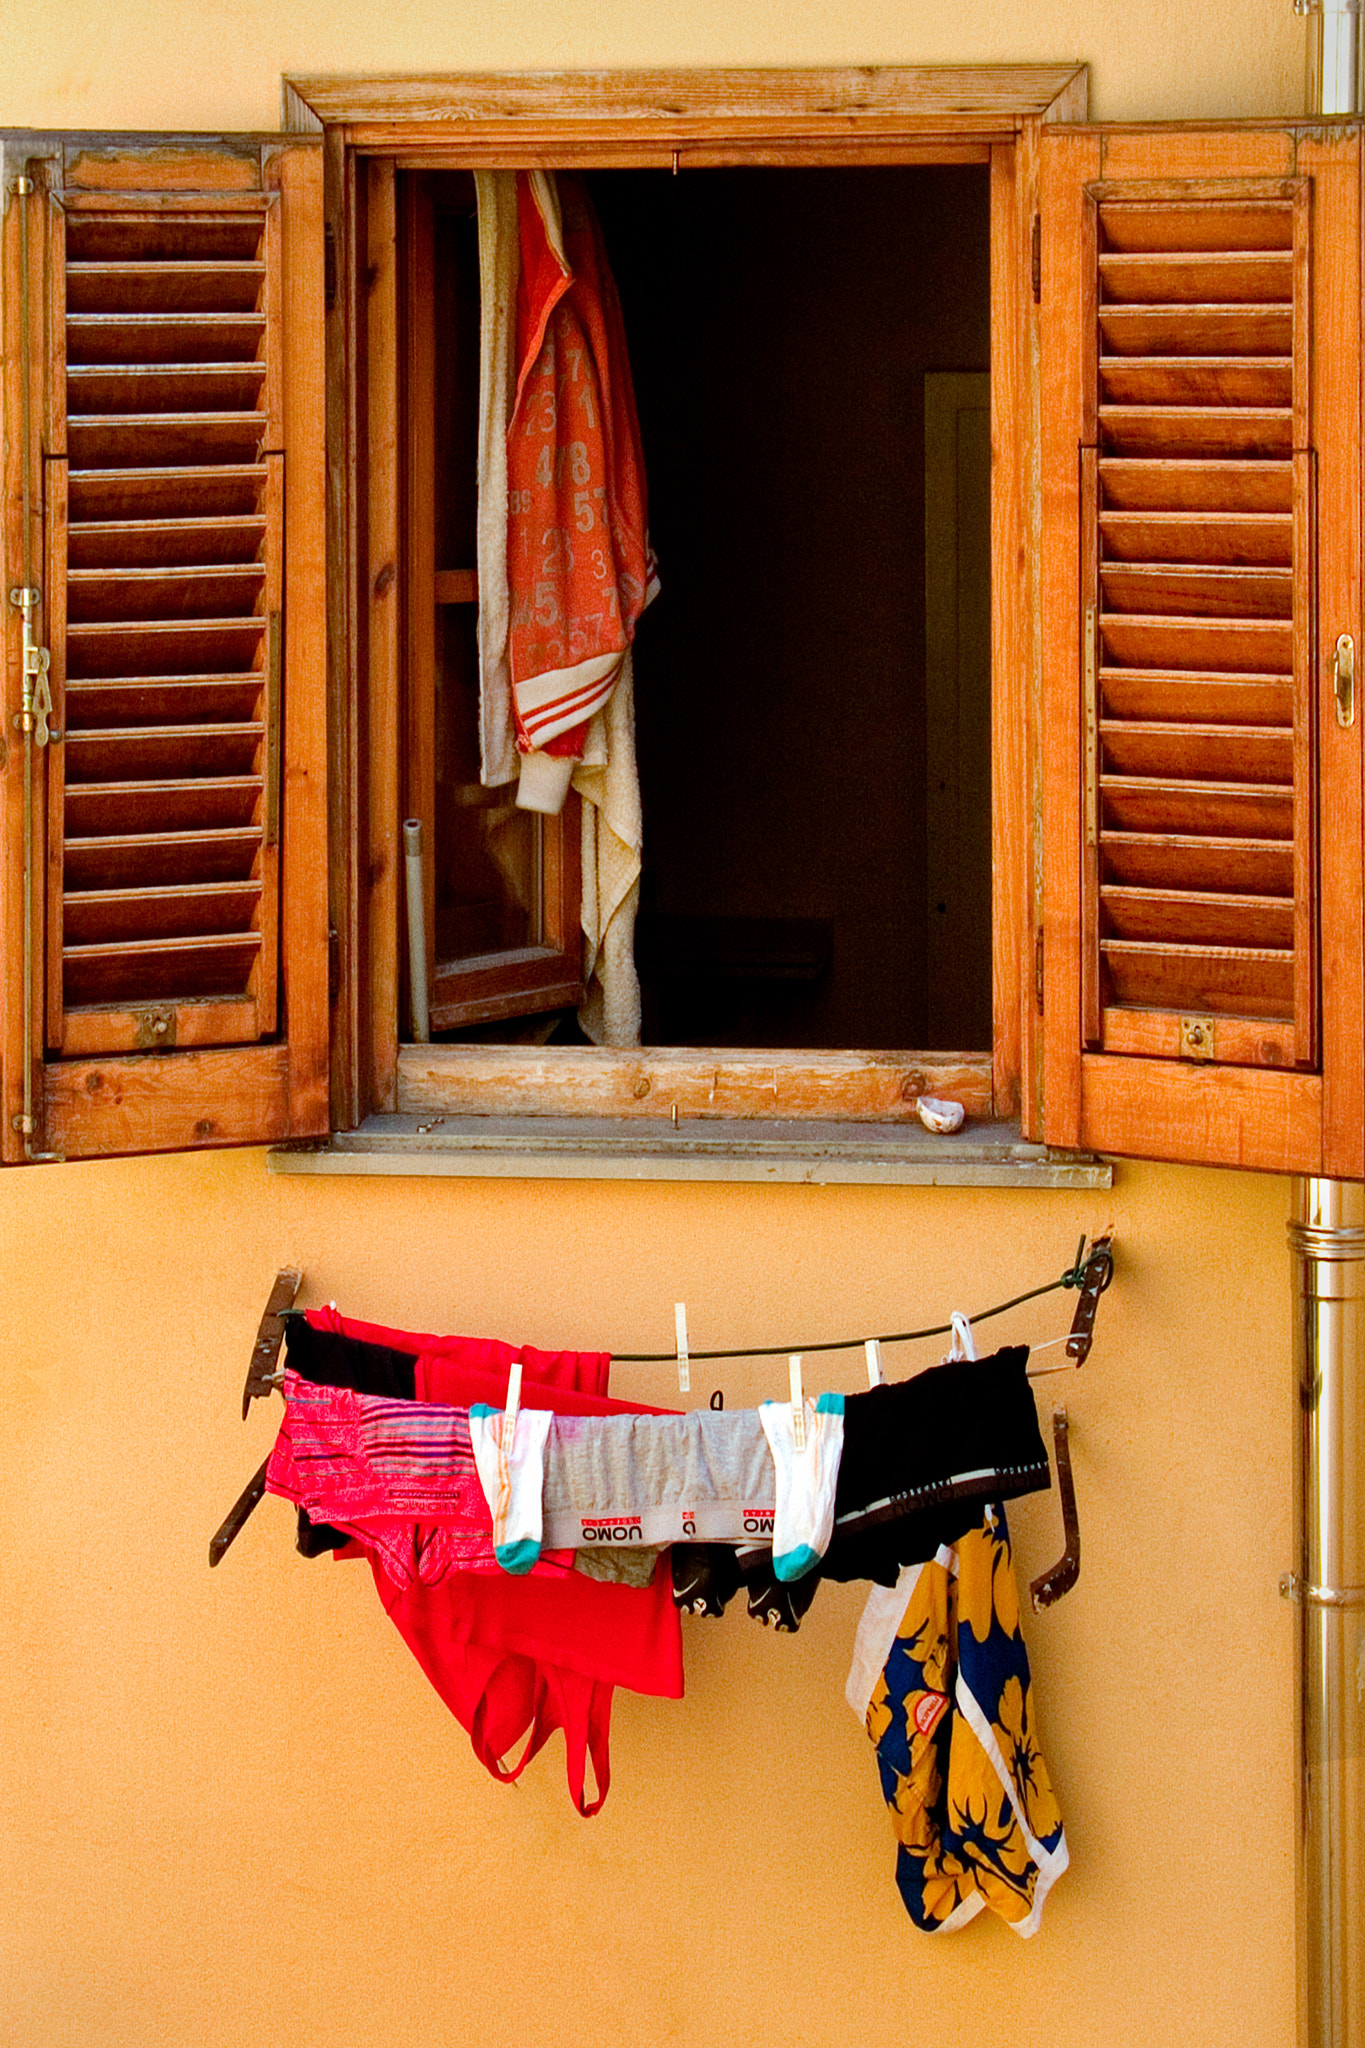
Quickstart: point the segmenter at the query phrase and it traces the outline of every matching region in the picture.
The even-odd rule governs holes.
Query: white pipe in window
[[[419,1043],[428,1043],[430,1035],[422,838],[423,828],[421,819],[408,819],[403,824],[405,860],[411,1019],[414,1040]]]
[[[1295,13],[1309,17],[1307,110],[1313,114],[1348,115],[1359,113],[1362,69],[1361,35],[1362,25],[1362,0],[1294,0]]]

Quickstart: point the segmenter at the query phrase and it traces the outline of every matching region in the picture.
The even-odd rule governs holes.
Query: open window
[[[1365,1174],[1361,721],[1353,690],[1360,631],[1360,137],[1354,124],[1119,130],[1082,126],[1084,73],[1032,66],[995,73],[724,74],[414,81],[296,80],[285,93],[294,139],[7,138],[4,159],[5,622],[3,1156],[128,1151],[350,1131],[374,1116],[707,1121],[905,1124],[920,1093],[946,1094],[1051,1146],[1346,1176]],[[477,410],[472,171],[535,165],[583,174],[602,218],[630,327],[664,594],[637,633],[646,859],[637,947],[647,1015],[642,1049],[577,1043],[576,821],[508,818],[472,775],[467,729],[477,602],[467,483]],[[427,824],[425,943],[438,1044],[410,1042],[401,826]]]
[[[982,105],[921,129],[888,98],[852,132],[804,74],[763,81],[777,124],[759,137],[734,114],[734,80],[689,78],[687,114],[658,134],[557,107],[547,81],[526,81],[516,140],[488,102],[502,146],[446,124],[406,123],[382,82],[342,118],[349,154],[330,210],[342,281],[331,358],[349,393],[336,414],[357,496],[334,544],[348,549],[354,608],[348,745],[361,794],[349,909],[338,918],[356,1005],[334,1069],[343,1124],[377,1113],[912,1123],[920,1094],[952,1095],[977,1119],[1014,1117],[1035,1032],[1029,878],[1022,482],[1033,424],[1027,405],[1029,235],[1021,135],[1036,118]],[[492,802],[473,776],[475,579],[470,575],[478,279],[470,170],[529,160],[583,175],[598,211],[625,311],[663,591],[635,635],[636,701],[645,838],[636,949],[644,1006],[643,1046],[588,1046],[577,1024],[568,921],[534,922],[567,899],[574,828],[508,860],[508,804]],[[412,1044],[399,825],[409,806],[423,821],[432,1045]],[[297,103],[328,122],[345,90],[337,82],[296,80]],[[1063,110],[1077,74],[1062,70],[1027,85]],[[450,104],[481,106],[479,81],[457,81]],[[648,82],[621,80],[621,98],[642,109]],[[446,850],[473,832],[479,844],[453,865]],[[483,896],[482,924],[457,897],[461,888]],[[461,956],[446,948],[461,920],[468,934]]]
[[[660,1048],[989,1050],[991,1038],[990,711],[990,180],[981,165],[600,170],[585,179],[620,296],[664,588],[640,620],[633,653],[634,712],[645,839],[634,957],[642,985],[643,1043]],[[580,1043],[579,806],[554,817],[516,808],[516,783],[480,783],[475,548],[479,381],[479,273],[474,184],[468,172],[396,171],[398,384],[403,505],[398,571],[407,641],[400,677],[403,815],[423,820],[428,882],[426,975],[433,1039]],[[560,547],[592,551],[595,513],[586,491]]]

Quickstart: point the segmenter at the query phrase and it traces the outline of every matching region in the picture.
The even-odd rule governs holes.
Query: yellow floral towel
[[[875,1588],[862,1621],[849,1687],[850,1702],[866,1719],[898,1843],[896,1882],[913,1921],[926,1932],[950,1932],[989,1906],[1023,1936],[1036,1932],[1047,1891],[1069,1863],[1061,1817],[1033,1731],[1030,1673],[1022,1636],[1008,1534],[1001,1507],[995,1506],[951,1548],[942,1547],[933,1561],[903,1570],[893,1594]]]

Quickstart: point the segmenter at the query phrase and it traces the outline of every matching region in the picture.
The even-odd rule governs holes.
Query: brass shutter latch
[[[49,723],[53,708],[49,682],[50,651],[39,643],[34,623],[34,614],[41,600],[41,592],[37,587],[24,586],[10,590],[10,601],[22,614],[22,711],[17,723],[20,730],[40,748],[47,745],[51,736]]]
[[[1354,679],[1354,642],[1350,634],[1342,634],[1337,639],[1334,656],[1334,686],[1337,722],[1343,729],[1352,726],[1355,718]]]

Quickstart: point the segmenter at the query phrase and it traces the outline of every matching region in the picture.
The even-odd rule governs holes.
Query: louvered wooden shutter
[[[85,1054],[170,1043],[246,1043],[274,1031],[276,979],[283,464],[269,342],[278,318],[278,266],[265,262],[273,196],[251,194],[233,211],[192,200],[131,211],[103,197],[94,210],[64,209],[66,460],[48,463],[49,588],[66,592],[65,620],[50,619],[64,741],[53,757],[49,931],[54,970],[49,983],[49,1046]]]
[[[1285,1067],[1313,1065],[1316,1035],[1308,624],[1311,616],[1311,469],[1307,449],[1307,190],[1302,184],[1291,198],[1159,202],[1115,196],[1097,201],[1097,441],[1083,455],[1084,639],[1087,801],[1083,949],[1086,1042],[1097,1047]]]
[[[44,752],[38,823],[46,842],[46,898],[32,913],[43,926],[42,1088],[47,1144],[69,1152],[239,1140],[326,1128],[325,747],[322,724],[320,266],[317,150],[248,145],[233,153],[171,146],[114,154],[70,140],[38,163],[27,238],[42,241],[47,380],[42,421],[43,625],[51,656],[54,741]],[[299,307],[298,277],[312,277],[312,334],[286,331],[286,240]],[[30,344],[41,323],[30,302]]]
[[[1319,590],[1319,537],[1326,506],[1358,536],[1358,412],[1334,363],[1349,364],[1360,333],[1356,137],[1325,146],[1287,131],[1126,135],[1091,131],[1045,139],[1042,220],[1046,735],[1042,751],[1045,791],[1046,1133],[1058,1141],[1166,1157],[1321,1171],[1324,1157],[1324,1047],[1359,1068],[1357,998],[1339,986],[1325,1015],[1321,953],[1345,973],[1359,953],[1359,894],[1352,914],[1342,863],[1361,849],[1323,844],[1323,788],[1359,806],[1358,731],[1342,732],[1356,769],[1338,748],[1324,768],[1321,745],[1334,702],[1320,643],[1359,632],[1359,570],[1339,530],[1328,543],[1330,586]],[[1360,1157],[1359,1132],[1337,1143],[1337,1157]],[[1356,281],[1345,305],[1324,281]],[[1197,163],[1199,177],[1162,173]]]

